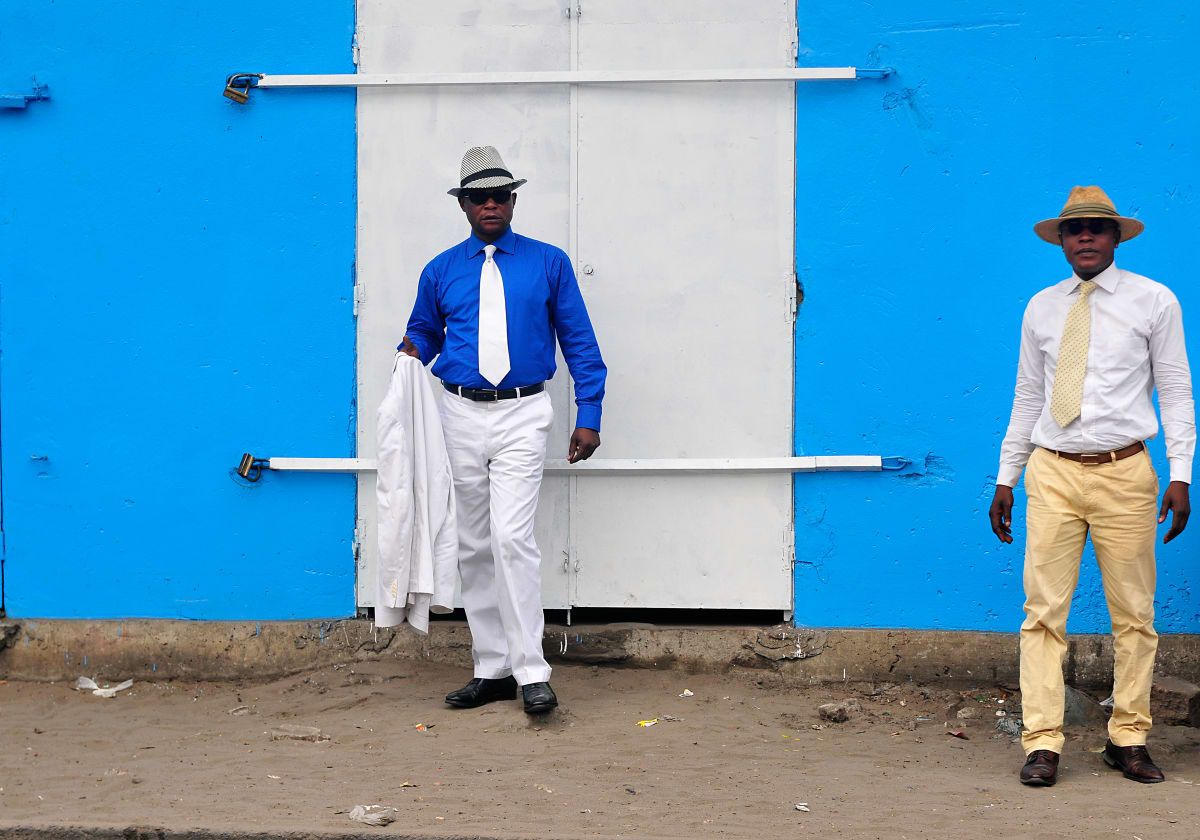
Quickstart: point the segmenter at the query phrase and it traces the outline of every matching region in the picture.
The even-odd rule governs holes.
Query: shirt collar
[[[497,250],[509,254],[515,253],[516,235],[510,226],[501,237],[491,244],[495,245]],[[473,233],[466,242],[468,257],[474,257],[484,250],[486,244]]]
[[[1117,267],[1114,261],[1110,266],[1091,279],[1094,283],[1106,292],[1113,293],[1117,287],[1121,272]],[[1072,276],[1060,282],[1057,287],[1060,292],[1066,295],[1074,294],[1082,280],[1073,272]]]

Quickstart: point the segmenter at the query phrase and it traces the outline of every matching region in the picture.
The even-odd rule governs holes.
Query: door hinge
[[[353,544],[352,546],[353,556],[356,567],[362,566],[362,543],[366,530],[366,524],[364,519],[356,519],[353,537]]]
[[[795,563],[795,534],[794,529],[790,528],[784,531],[783,540],[784,569],[790,572],[793,568]]]
[[[789,323],[794,323],[798,313],[798,281],[796,273],[789,273],[784,277],[786,301],[786,316]]]
[[[353,308],[353,314],[355,317],[359,316],[361,306],[366,302],[366,296],[365,285],[361,283],[356,283],[354,287]]]

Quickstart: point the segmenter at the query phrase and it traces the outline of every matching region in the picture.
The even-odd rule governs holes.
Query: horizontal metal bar
[[[599,459],[570,464],[565,460],[548,460],[545,467],[547,473],[622,475],[765,473],[802,473],[828,471],[879,471],[881,467],[881,456],[805,456],[799,457],[759,458],[677,459]]]
[[[564,459],[551,459],[546,462],[545,472],[553,474],[649,475],[759,473],[800,473],[834,471],[878,471],[882,469],[882,458],[876,455],[858,456],[814,456],[763,458],[669,459],[597,459],[571,464]],[[374,471],[377,467],[376,459],[346,458],[276,458],[268,459],[269,469],[280,471],[299,471],[329,473],[353,473]]]
[[[310,458],[274,457],[268,459],[268,468],[274,471],[298,471],[328,473],[352,473],[376,471],[376,459],[346,458]]]
[[[256,82],[257,87],[356,87],[545,84],[613,84],[679,82],[796,81],[854,80],[859,76],[856,67],[825,67],[793,68],[782,67],[751,69],[649,70],[581,70],[468,73],[431,72],[423,73],[298,75],[263,74]]]

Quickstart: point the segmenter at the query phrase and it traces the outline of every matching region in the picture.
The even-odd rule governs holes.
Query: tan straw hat
[[[1042,240],[1055,245],[1060,245],[1059,227],[1062,222],[1072,219],[1109,218],[1118,223],[1120,232],[1120,241],[1124,242],[1137,236],[1144,230],[1144,224],[1138,220],[1118,215],[1113,203],[1100,187],[1094,186],[1076,186],[1072,189],[1059,217],[1044,220],[1034,225],[1034,231]]]

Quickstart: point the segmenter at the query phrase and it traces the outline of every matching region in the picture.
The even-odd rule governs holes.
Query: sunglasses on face
[[[497,205],[504,205],[509,202],[513,194],[511,190],[495,190],[491,191],[472,191],[465,194],[467,200],[476,206],[484,206],[489,200],[493,200]]]
[[[1115,225],[1110,221],[1095,219],[1088,220],[1073,220],[1063,223],[1059,231],[1068,233],[1072,235],[1079,235],[1085,228],[1093,235],[1098,235],[1111,228],[1115,228]]]

